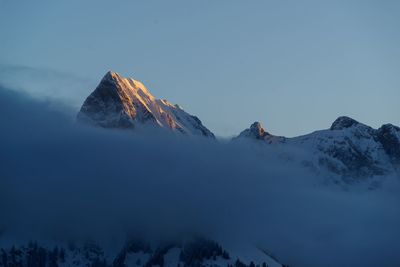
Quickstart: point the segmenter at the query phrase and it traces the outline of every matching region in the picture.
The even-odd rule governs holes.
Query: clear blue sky
[[[196,115],[217,135],[227,136],[236,134],[256,120],[262,122],[267,130],[275,134],[291,136],[307,133],[315,129],[327,128],[338,115],[348,115],[375,127],[387,122],[400,125],[400,1],[349,1],[255,1],[190,0],[174,1],[155,0],[137,1],[69,0],[65,1],[17,0],[0,0],[0,63],[49,69],[68,73],[91,80],[96,84],[108,69],[142,81],[156,97],[165,98],[184,107],[189,112]],[[84,96],[95,88],[83,88]]]

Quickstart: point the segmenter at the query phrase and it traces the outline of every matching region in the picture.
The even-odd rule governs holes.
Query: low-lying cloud
[[[0,211],[0,226],[3,231],[0,239],[13,238],[49,238],[58,235],[98,235],[105,239],[131,231],[143,231],[153,234],[179,234],[192,231],[199,232],[224,240],[235,242],[251,242],[272,252],[284,263],[294,266],[400,266],[399,248],[400,224],[399,187],[396,179],[391,179],[379,190],[364,192],[347,191],[322,185],[320,178],[293,162],[280,157],[280,151],[272,148],[251,146],[241,143],[223,143],[202,138],[176,136],[162,131],[141,132],[115,131],[90,128],[77,124],[63,113],[55,110],[52,104],[32,99],[25,94],[0,88]]]
[[[26,93],[37,99],[49,99],[52,103],[57,102],[57,105],[64,103],[70,108],[75,110],[79,109],[81,104],[90,92],[90,88],[95,88],[97,81],[95,81],[85,78],[70,73],[58,71],[50,69],[18,65],[0,64],[0,80],[2,85],[13,90]]]

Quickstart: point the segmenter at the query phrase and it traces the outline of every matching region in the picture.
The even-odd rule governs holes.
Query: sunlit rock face
[[[242,131],[236,139],[245,138],[259,140],[261,140],[269,144],[276,143],[284,142],[285,138],[284,137],[272,135],[266,131],[265,130],[261,124],[262,123],[255,121],[249,128]]]
[[[106,128],[134,128],[139,125],[147,125],[165,128],[180,133],[192,135],[197,135],[214,138],[214,134],[205,127],[197,117],[187,113],[177,105],[174,105],[165,100],[156,99],[141,82],[131,79],[122,77],[118,74],[110,71],[103,78],[97,87],[87,98],[82,106],[77,118],[80,121]]]
[[[303,158],[299,159],[306,165],[320,172],[334,174],[344,179],[341,179],[349,183],[360,180],[357,178],[375,177],[398,172],[400,164],[400,128],[390,124],[385,124],[380,129],[375,129],[346,116],[341,116],[334,121],[329,129],[317,131],[302,136],[291,138],[287,138],[274,136],[265,131],[259,123],[254,123],[247,129],[240,133],[236,139],[247,138],[258,140],[262,140],[266,144],[278,146],[283,151],[303,151]]]
[[[261,124],[262,123],[256,122],[255,122],[249,127],[251,128],[247,129],[241,133],[242,135],[247,136],[251,136],[257,139],[262,139],[266,136],[269,135],[264,129]]]

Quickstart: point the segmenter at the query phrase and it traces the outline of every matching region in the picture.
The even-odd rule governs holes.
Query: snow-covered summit
[[[189,114],[177,105],[172,104],[166,100],[156,99],[141,82],[133,79],[123,77],[117,73],[110,71],[105,74],[97,87],[87,98],[83,104],[77,118],[81,121],[105,128],[134,128],[140,125],[150,125],[169,129],[173,131],[191,135],[199,135],[214,138],[214,134],[205,127],[197,117]]]
[[[239,139],[248,138],[261,141],[266,144],[272,144],[284,148],[290,152],[292,147],[296,151],[303,151],[304,158],[298,160],[314,169],[338,175],[346,180],[351,182],[355,178],[361,178],[385,175],[388,173],[399,172],[400,168],[400,128],[390,124],[386,124],[378,129],[374,129],[349,117],[342,116],[335,120],[329,129],[316,131],[312,133],[297,137],[292,138],[278,137],[267,133],[259,124],[255,123],[249,128],[240,133],[235,139]]]

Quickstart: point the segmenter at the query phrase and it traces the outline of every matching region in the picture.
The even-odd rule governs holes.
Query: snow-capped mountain
[[[292,138],[273,135],[264,130],[260,123],[256,122],[239,134],[234,140],[253,139],[271,145],[283,146],[307,152],[309,157],[300,160],[303,164],[318,170],[324,170],[340,176],[346,180],[353,180],[353,178],[378,176],[398,171],[400,163],[400,128],[387,123],[378,129],[374,129],[351,118],[342,116],[335,120],[329,129],[317,131],[306,135]],[[97,87],[87,98],[83,104],[77,116],[78,120],[94,125],[106,128],[112,128],[131,129],[143,126],[150,126],[168,129],[174,132],[191,135],[195,135],[215,138],[213,133],[206,128],[197,117],[189,114],[177,105],[172,104],[165,100],[156,99],[141,82],[128,78],[123,78],[119,74],[110,71],[103,78]]]
[[[335,120],[329,129],[317,131],[309,134],[293,138],[289,138],[271,135],[264,130],[260,123],[256,122],[247,129],[242,132],[234,139],[250,138],[266,144],[280,146],[287,148],[291,148],[306,152],[309,158],[300,159],[304,164],[318,169],[322,169],[338,175],[350,182],[357,178],[379,176],[398,171],[400,164],[400,128],[390,124],[386,124],[378,129],[374,129],[351,118],[343,116]]]
[[[97,87],[87,98],[83,104],[77,117],[79,121],[86,122],[98,126],[106,128],[133,128],[144,125],[153,126],[169,129],[173,131],[191,135],[197,135],[214,138],[214,134],[205,127],[197,117],[189,114],[180,107],[165,100],[157,99],[153,96],[141,82],[128,78],[124,78],[114,72],[109,71],[103,78]]]
[[[153,266],[174,267],[180,266],[213,267],[254,267],[258,266],[263,267],[284,267],[276,259],[260,249],[253,247],[250,251],[244,248],[241,252],[233,251],[228,251],[218,243],[212,240],[201,238],[196,238],[186,241],[162,242],[155,245],[140,239],[132,239],[124,243],[120,249],[111,251],[105,250],[99,245],[91,241],[78,244],[70,242],[66,243],[61,242],[48,244],[33,242],[20,246],[2,247],[0,251],[0,267],[7,267],[12,266],[19,267],[44,267],[48,266],[71,267],[75,266],[106,267],[149,267]]]

